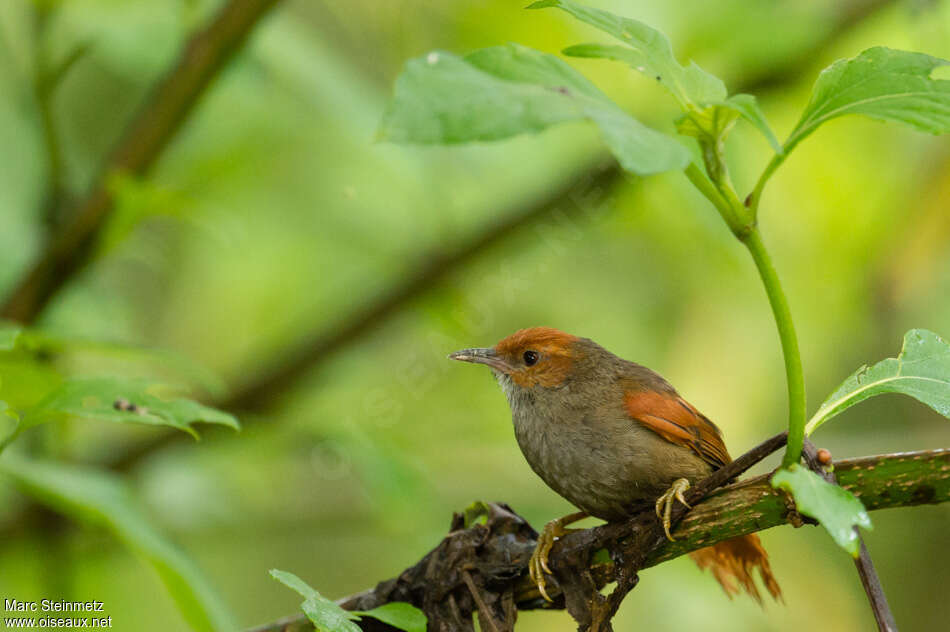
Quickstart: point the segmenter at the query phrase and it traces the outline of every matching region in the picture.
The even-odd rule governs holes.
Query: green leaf
[[[684,68],[674,57],[670,41],[663,33],[639,21],[564,0],[543,0],[530,5],[528,9],[538,9],[552,7],[560,8],[579,20],[597,28],[624,42],[630,48],[595,44],[585,44],[564,49],[564,53],[571,56],[606,58],[624,62],[641,72],[656,79],[669,90],[684,109],[697,105],[701,106],[726,99],[727,93],[726,87],[720,79],[705,71],[693,62]]]
[[[392,602],[367,611],[359,611],[358,614],[375,618],[389,625],[408,632],[426,632],[427,626],[427,618],[421,610],[406,602]]]
[[[275,569],[271,569],[270,575],[305,598],[305,601],[300,605],[303,611],[318,630],[322,632],[360,632],[360,627],[352,622],[360,617],[354,613],[345,610],[331,600],[327,599],[301,579],[292,573]]]
[[[476,141],[494,141],[525,133],[538,132],[558,123],[577,120],[591,120],[598,126],[605,141],[624,169],[643,175],[684,168],[689,160],[689,151],[674,138],[645,126],[624,112],[583,76],[557,57],[514,44],[477,51],[463,58],[442,51],[409,61],[396,83],[395,95],[384,116],[379,133],[381,138],[395,142],[430,144],[451,144]]]
[[[109,530],[154,567],[188,624],[195,630],[212,632],[238,629],[226,605],[222,602],[200,570],[189,558],[154,529],[139,509],[130,490],[118,477],[89,469],[45,461],[29,460],[9,453],[0,462],[0,470],[10,476],[24,491],[40,502],[73,519]],[[149,606],[149,596],[143,594],[141,608],[145,613]]]
[[[187,399],[163,399],[154,393],[160,386],[145,380],[104,377],[100,378],[79,378],[67,380],[36,405],[25,411],[18,432],[50,420],[72,416],[124,423],[134,423],[170,426],[191,434],[197,439],[198,435],[191,425],[196,422],[214,423],[239,429],[239,424],[232,415]]]
[[[817,474],[798,465],[794,465],[787,469],[781,469],[772,476],[771,483],[773,488],[786,490],[793,496],[798,512],[815,519],[829,532],[836,543],[856,558],[859,553],[860,544],[856,526],[872,529],[871,521],[862,503],[852,494],[839,486],[829,483]]]
[[[774,134],[767,120],[756,99],[753,95],[745,94],[738,94],[730,97],[724,101],[717,104],[735,111],[760,131],[764,136],[777,154],[783,154],[784,151],[781,144]]]
[[[847,114],[862,114],[878,120],[904,123],[921,131],[939,134],[950,132],[950,80],[931,79],[930,75],[935,68],[950,64],[948,61],[923,54],[874,46],[854,58],[838,60],[822,72],[817,80],[810,100],[800,120],[785,144],[787,152],[827,120]]]
[[[0,351],[8,351],[15,348],[17,339],[22,331],[22,327],[19,326],[12,323],[0,322]]]
[[[465,528],[469,528],[480,521],[484,523],[490,514],[490,509],[488,505],[482,501],[473,501],[463,512],[463,523]]]
[[[833,393],[824,402],[806,426],[806,436],[810,434],[832,417],[853,405],[870,397],[884,393],[901,393],[913,397],[944,416],[950,418],[950,345],[934,332],[915,328],[905,334],[901,351],[897,358],[888,358],[870,367],[864,366],[852,375]]]

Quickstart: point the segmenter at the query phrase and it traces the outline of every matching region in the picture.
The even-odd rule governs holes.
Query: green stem
[[[799,462],[803,445],[804,435],[806,401],[801,357],[796,334],[788,302],[773,264],[756,227],[752,227],[750,231],[740,238],[748,249],[755,263],[766,290],[777,326],[782,346],[785,364],[789,404],[788,443],[782,465],[786,467]]]
[[[796,334],[788,302],[774,266],[758,231],[756,218],[759,199],[763,189],[770,176],[784,160],[784,154],[779,154],[774,157],[766,167],[746,205],[739,200],[728,180],[726,167],[720,156],[717,172],[723,176],[715,183],[694,164],[690,164],[684,172],[698,190],[715,206],[734,234],[749,250],[764,284],[780,337],[785,364],[789,405],[788,442],[783,462],[784,468],[799,462],[804,441],[806,401],[802,365]]]
[[[730,228],[736,235],[741,223],[734,208],[723,196],[719,189],[714,184],[702,171],[696,164],[691,162],[686,168],[684,172],[693,185],[712,203]]]
[[[749,207],[753,220],[757,219],[757,214],[760,200],[765,186],[771,176],[775,171],[783,162],[788,152],[788,148],[786,148],[784,153],[775,155],[763,171],[758,180],[749,198]]]

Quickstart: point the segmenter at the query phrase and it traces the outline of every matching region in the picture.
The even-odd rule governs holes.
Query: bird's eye
[[[535,351],[529,350],[524,352],[523,357],[524,361],[527,366],[531,366],[537,363],[540,355]]]

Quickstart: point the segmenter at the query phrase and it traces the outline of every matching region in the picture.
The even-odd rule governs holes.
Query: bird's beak
[[[448,358],[460,361],[483,364],[506,373],[511,371],[511,368],[504,359],[496,354],[494,348],[470,348],[457,351],[448,355]]]

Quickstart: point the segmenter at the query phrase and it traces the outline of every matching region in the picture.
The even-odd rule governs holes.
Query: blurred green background
[[[451,270],[447,276],[343,343],[258,411],[241,414],[243,433],[209,432],[201,443],[175,441],[135,462],[127,473],[157,524],[203,568],[245,627],[296,612],[300,599],[266,574],[273,567],[294,571],[331,598],[364,589],[414,563],[445,534],[452,513],[477,499],[506,501],[538,527],[571,508],[529,471],[513,438],[506,402],[486,371],[450,363],[444,354],[464,346],[487,346],[520,327],[547,325],[592,338],[618,354],[655,368],[722,428],[734,456],[784,427],[786,399],[779,344],[767,302],[751,261],[711,207],[676,173],[644,179],[622,179],[605,204],[583,201],[526,223]],[[319,335],[331,335],[434,257],[450,252],[505,218],[544,201],[603,150],[593,129],[582,123],[498,144],[452,148],[416,148],[374,143],[376,126],[403,61],[437,48],[460,52],[513,40],[551,53],[599,35],[556,12],[524,12],[521,2],[478,0],[299,0],[278,5],[213,85],[146,178],[113,177],[117,205],[92,265],[56,297],[37,324],[54,334],[174,349],[238,387]],[[857,365],[897,354],[904,331],[919,326],[950,336],[950,142],[849,116],[827,125],[800,147],[774,178],[763,200],[761,222],[797,320],[812,410]],[[57,172],[66,200],[80,198],[128,121],[192,32],[220,6],[208,1],[5,0],[0,9],[0,292],[10,291],[39,251],[52,223],[44,203]],[[950,2],[690,0],[682,3],[591,0],[591,4],[646,21],[668,33],[681,60],[692,58],[733,85],[753,85],[779,136],[792,128],[821,67],[876,44],[950,57]],[[646,571],[618,614],[617,630],[869,630],[874,624],[852,563],[820,529],[781,527],[761,534],[785,593],[786,606],[729,599],[685,558]],[[165,631],[187,628],[152,569],[105,533],[66,522],[51,530],[7,480],[0,478],[0,597],[102,599],[118,630]],[[945,629],[950,607],[950,507],[943,505],[878,512],[867,539],[902,631]],[[950,424],[922,405],[893,395],[861,405],[822,429],[815,438],[837,457],[948,446]],[[79,421],[49,427],[60,457],[80,463],[114,461],[160,434],[158,429]],[[616,63],[570,60],[643,120],[668,131],[675,106],[660,89]],[[732,173],[740,190],[747,192],[770,154],[767,144],[742,123],[729,140]],[[64,58],[82,44],[88,47],[43,107],[32,83],[38,65]],[[573,630],[567,614],[526,612],[518,619],[521,630]],[[62,160],[51,170],[43,109]],[[125,370],[121,359],[98,359],[87,370]]]

